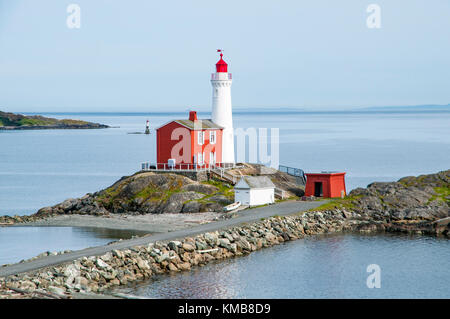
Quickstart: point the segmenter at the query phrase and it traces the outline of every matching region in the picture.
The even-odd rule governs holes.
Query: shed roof
[[[254,188],[275,188],[275,186],[268,176],[243,176],[239,182],[235,185],[235,188],[245,188],[249,189]]]

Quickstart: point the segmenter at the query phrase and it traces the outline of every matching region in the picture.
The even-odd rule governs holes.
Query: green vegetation
[[[429,201],[430,202],[437,200],[439,201],[446,202],[450,205],[450,187],[434,187],[434,189],[437,194],[432,196]]]
[[[264,204],[260,205],[251,206],[247,209],[251,209],[258,208],[267,206],[270,204]]]
[[[334,198],[327,201],[327,202],[316,208],[311,209],[308,211],[323,211],[337,209],[344,209],[351,210],[355,208],[354,201],[355,200],[362,197],[363,196],[347,196],[349,197],[341,198]]]
[[[23,118],[16,122],[18,125],[19,126],[40,126],[53,125],[57,124],[57,123],[56,119],[55,121],[39,119],[29,118]]]
[[[276,199],[275,201],[276,203],[288,201],[293,200],[297,200],[300,198],[297,196],[292,196],[282,199]]]
[[[63,119],[58,122],[60,122],[66,125],[84,125],[89,124],[89,122],[78,120],[67,119]]]
[[[234,189],[227,184],[227,183],[213,179],[208,180],[210,181],[206,181],[202,183],[207,184],[217,187],[219,190],[219,191],[213,194],[206,196],[209,197],[219,194],[223,194],[226,197],[231,200],[234,200]]]
[[[60,120],[53,118],[49,118],[41,116],[27,116],[19,114],[9,113],[0,111],[0,127],[30,127],[51,126],[60,127],[69,126],[78,127],[76,126],[84,127],[82,126],[91,127],[107,127],[101,125],[84,121],[77,120],[65,119]]]

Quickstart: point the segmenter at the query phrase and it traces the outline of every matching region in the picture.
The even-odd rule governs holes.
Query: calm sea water
[[[348,235],[305,239],[261,251],[246,257],[204,267],[175,277],[163,276],[139,286],[126,288],[126,292],[155,298],[224,298],[241,297],[245,298],[356,297],[388,298],[393,297],[424,297],[449,298],[450,258],[449,241],[429,237],[363,236]],[[387,112],[381,111],[359,112],[334,112],[234,113],[234,128],[280,128],[280,164],[301,168],[308,172],[327,170],[342,170],[347,172],[346,182],[348,190],[376,181],[393,181],[404,176],[431,173],[450,168],[450,112],[444,110],[429,112]],[[144,130],[146,119],[155,128],[175,118],[184,118],[188,113],[142,114],[125,113],[103,114],[76,114],[43,114],[51,117],[80,119],[120,127],[102,130],[56,130],[0,132],[0,215],[32,214],[42,207],[56,204],[70,197],[79,197],[112,185],[118,178],[135,173],[143,161],[155,161],[155,135],[127,134]],[[133,234],[98,229],[63,227],[0,227],[0,264],[15,262],[48,251],[72,250],[104,244],[118,238],[128,238]],[[366,266],[375,263],[382,268],[382,289],[368,289],[366,285]],[[205,118],[209,114],[199,114]]]
[[[364,236],[354,235],[334,235],[304,239],[261,250],[244,257],[227,260],[195,268],[189,272],[178,273],[171,275],[159,275],[148,281],[116,290],[122,292],[152,298],[316,298],[450,298],[450,252],[448,240],[429,237],[412,237],[389,235]],[[371,264],[378,264],[381,270],[381,288],[368,288],[366,283],[368,275],[367,266]]]
[[[142,235],[142,232],[84,227],[0,227],[0,265],[17,262],[23,259],[28,259],[38,255],[46,251],[55,252],[53,251],[76,250],[94,246],[104,245],[112,241],[119,239],[126,239],[130,238],[134,235]]]
[[[234,128],[280,128],[279,164],[301,168],[308,172],[316,172],[324,170],[342,170],[347,172],[347,190],[376,181],[392,181],[404,176],[431,173],[450,168],[450,110],[424,112],[383,112],[379,111],[353,112],[304,112],[256,113],[234,112]],[[32,214],[42,207],[56,204],[70,197],[79,197],[89,192],[94,192],[112,184],[120,177],[132,174],[140,169],[140,162],[155,161],[155,134],[147,135],[127,134],[144,130],[146,119],[150,120],[152,129],[173,119],[187,117],[187,113],[149,114],[121,113],[105,114],[101,113],[43,114],[50,117],[80,119],[121,127],[101,130],[55,130],[0,132],[0,215]],[[205,119],[209,114],[200,114]]]

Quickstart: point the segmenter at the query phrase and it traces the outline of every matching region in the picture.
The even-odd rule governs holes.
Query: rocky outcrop
[[[187,271],[194,267],[214,261],[246,255],[263,248],[311,235],[340,232],[347,232],[370,233],[384,231],[397,231],[392,225],[387,217],[383,220],[374,220],[365,215],[343,209],[336,209],[324,211],[313,211],[297,215],[282,217],[274,217],[250,224],[218,231],[201,234],[178,241],[157,242],[144,246],[138,246],[123,250],[114,250],[101,256],[91,256],[81,258],[69,263],[24,274],[0,278],[0,298],[10,298],[19,291],[23,292],[21,296],[40,298],[46,295],[56,298],[69,298],[75,292],[87,292],[106,293],[116,286],[150,278],[157,274]],[[442,222],[443,230],[440,234],[450,237],[449,220]],[[414,233],[420,231],[416,229]]]
[[[416,177],[405,177],[396,182],[372,183],[366,188],[358,188],[349,192],[349,197],[352,201],[353,209],[364,215],[371,216],[374,218],[382,219],[387,215],[393,220],[416,220],[431,221],[450,216],[449,206],[450,198],[450,169],[436,174],[424,175]]]
[[[152,214],[188,212],[193,213],[213,211],[221,211],[223,206],[233,202],[233,196],[232,189],[225,187],[220,183],[208,182],[198,182],[179,174],[144,172],[128,177],[124,177],[107,189],[76,199],[69,199],[57,205],[40,209],[35,216],[42,217],[63,214],[85,214],[90,215],[123,214]]]
[[[341,205],[341,208],[321,209],[284,217],[273,217],[249,224],[190,237],[179,241],[159,242],[123,250],[114,250],[101,256],[84,257],[69,263],[29,273],[0,278],[0,298],[15,298],[19,295],[29,298],[70,298],[73,292],[87,292],[106,293],[115,286],[149,278],[156,274],[187,271],[196,266],[206,264],[212,261],[246,255],[254,251],[307,236],[326,233],[347,232],[369,233],[380,232],[399,232],[450,237],[449,197],[448,186],[449,170],[430,176],[409,177],[393,183],[372,183],[367,188],[354,190],[346,201],[338,200],[332,203]],[[220,188],[194,184],[178,176],[166,176],[167,180],[158,176],[146,175],[122,179],[111,188],[96,194],[92,197],[105,196],[112,201],[118,193],[129,199],[139,194],[154,194],[150,198],[157,192],[149,192],[145,185],[159,185],[158,189],[173,190],[176,184],[176,189],[184,189],[184,193],[174,192],[164,204],[176,210],[180,209],[178,203],[190,198],[195,198],[182,205],[181,210],[197,210],[202,204],[196,199],[204,191],[203,196],[208,192],[219,200]],[[61,209],[71,209],[79,204],[76,200],[68,200],[62,204]],[[46,257],[47,253],[36,258]],[[142,181],[137,179],[146,178]]]
[[[0,111],[0,130],[19,130],[42,129],[91,129],[108,128],[109,126],[97,123],[93,123],[84,121],[67,119],[60,120],[41,116],[27,116],[19,114],[9,113]]]

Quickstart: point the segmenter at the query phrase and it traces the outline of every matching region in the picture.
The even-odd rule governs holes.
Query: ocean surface
[[[450,252],[448,239],[442,239],[431,237],[412,237],[393,235],[329,235],[302,239],[258,251],[246,256],[212,263],[202,267],[195,267],[191,271],[167,275],[157,275],[150,280],[126,287],[118,288],[114,291],[152,298],[177,298],[181,299],[202,298],[424,298],[450,298]],[[380,268],[380,288],[367,288],[367,278],[373,274],[373,270],[367,271],[367,266],[377,264]]]
[[[279,129],[279,164],[300,168],[307,172],[334,171],[345,171],[347,190],[365,186],[374,181],[394,181],[404,176],[431,173],[450,168],[450,108],[440,110],[426,111],[385,111],[299,112],[234,112],[234,127],[246,129],[272,128]],[[148,161],[155,162],[155,128],[173,119],[187,118],[188,112],[179,113],[47,113],[41,115],[59,118],[73,118],[107,124],[115,128],[96,130],[50,130],[28,131],[0,131],[0,215],[28,215],[36,212],[39,208],[56,204],[68,198],[82,196],[89,192],[94,192],[109,186],[122,176],[130,175],[139,170],[142,162]],[[144,131],[146,119],[150,121],[152,135],[128,134]],[[198,118],[208,118],[209,114],[200,113]],[[265,162],[263,157],[259,156],[258,160]]]
[[[88,227],[35,227],[0,227],[0,265],[18,262],[24,259],[28,259],[36,256],[44,252],[58,252],[66,250],[78,250],[93,246],[100,246],[119,239],[128,239],[136,235],[143,235],[143,232],[139,232],[123,230],[116,230]]]
[[[306,239],[263,250],[246,257],[210,265],[176,277],[162,276],[138,286],[125,288],[126,292],[156,298],[185,298],[234,297],[263,298],[267,297],[294,298],[372,297],[376,298],[419,297],[449,298],[450,257],[449,241],[430,237],[366,236],[341,235]],[[307,172],[334,171],[345,171],[347,190],[365,186],[374,181],[394,181],[404,176],[432,173],[450,168],[450,113],[448,109],[425,111],[380,110],[329,112],[234,112],[234,128],[279,128],[279,164],[300,168]],[[79,119],[111,125],[110,129],[90,130],[0,131],[0,215],[28,215],[36,212],[39,208],[56,204],[68,198],[76,197],[108,187],[121,177],[138,172],[143,161],[155,162],[155,128],[173,119],[187,118],[187,111],[182,113],[49,113],[41,114],[49,117]],[[49,251],[73,250],[105,244],[119,238],[128,238],[137,233],[111,231],[103,229],[68,227],[0,227],[0,264],[16,262]],[[382,289],[368,289],[366,285],[366,266],[374,263],[379,264],[382,271]],[[144,131],[147,119],[151,123],[152,135],[130,134]],[[199,113],[199,118],[208,118],[209,114]]]

